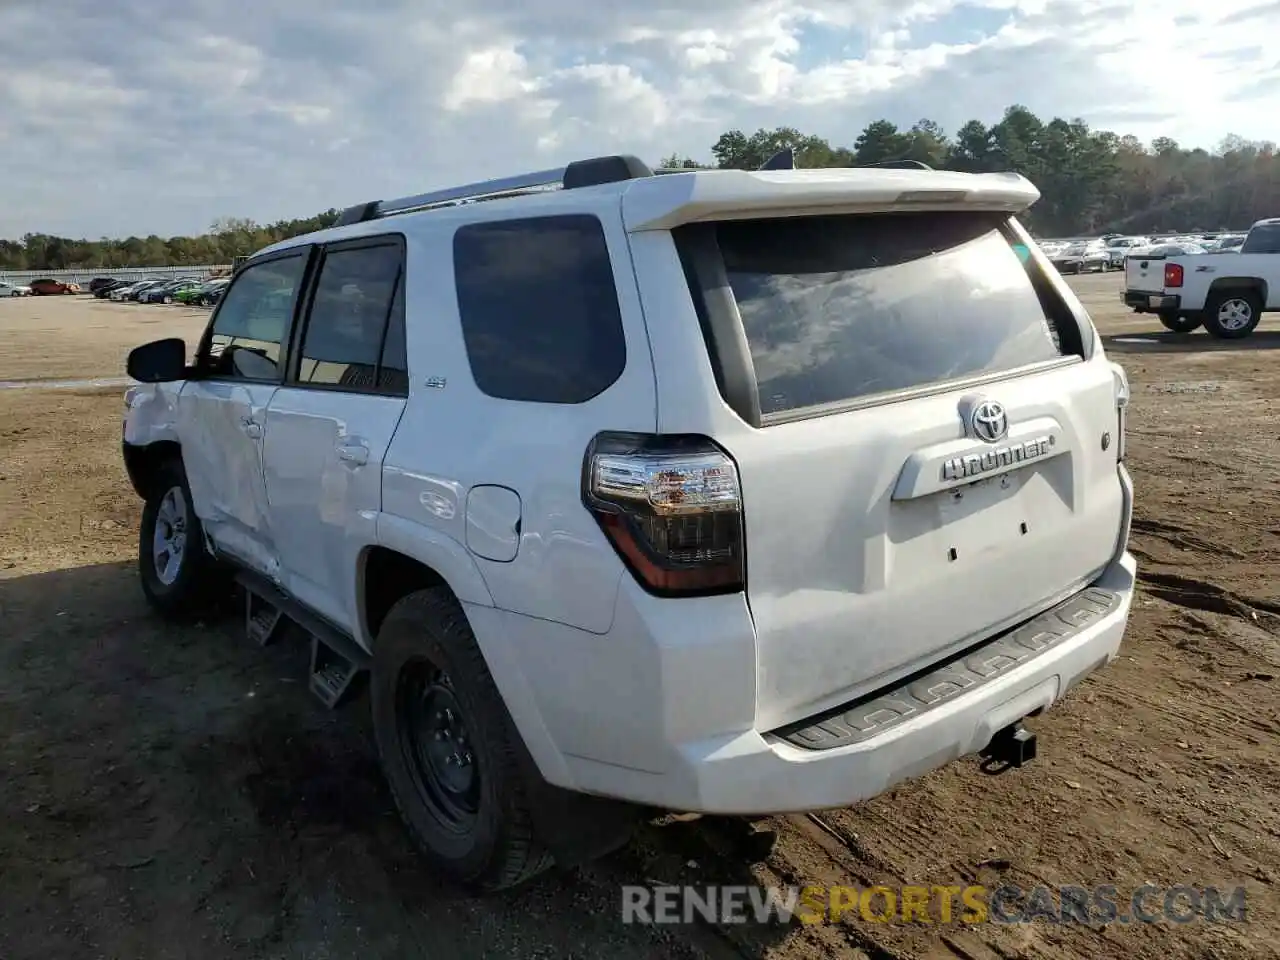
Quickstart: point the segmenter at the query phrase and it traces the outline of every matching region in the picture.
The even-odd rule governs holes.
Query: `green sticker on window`
[[[1025,263],[1029,260],[1031,255],[1030,250],[1026,245],[1016,243],[1011,245],[1021,262]]]

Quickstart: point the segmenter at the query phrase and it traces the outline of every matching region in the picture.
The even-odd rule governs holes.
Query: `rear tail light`
[[[740,592],[745,586],[745,541],[740,483],[735,461],[705,437],[602,433],[594,439],[585,456],[582,499],[623,561],[645,590],[666,597]]]
[[[1127,412],[1131,396],[1130,387],[1127,375],[1122,367],[1113,363],[1112,368],[1115,381],[1115,392],[1117,412],[1117,433],[1116,454],[1118,462],[1124,462],[1126,450]]]
[[[1166,263],[1164,266],[1164,283],[1165,287],[1181,287],[1183,283],[1183,279],[1184,271],[1182,265],[1174,263]]]

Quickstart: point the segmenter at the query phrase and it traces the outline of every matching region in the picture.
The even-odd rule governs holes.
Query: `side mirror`
[[[187,373],[185,341],[179,338],[169,338],[151,342],[135,348],[129,353],[125,370],[132,379],[145,383],[171,382],[184,379]]]

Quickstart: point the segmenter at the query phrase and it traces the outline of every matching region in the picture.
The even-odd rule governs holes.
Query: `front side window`
[[[301,383],[363,390],[378,390],[380,360],[383,354],[389,319],[398,300],[397,292],[401,274],[402,253],[398,243],[335,249],[325,254],[306,324],[297,379]],[[403,386],[392,379],[382,377],[382,385]]]
[[[201,364],[213,377],[271,381],[280,379],[281,344],[287,334],[307,261],[306,252],[294,254],[247,266],[228,287],[212,325],[207,352]]]
[[[913,214],[844,215],[718,222],[715,229],[726,274],[741,316],[757,381],[762,416],[999,372],[1062,357],[1060,333],[1048,316],[1033,278],[1034,269],[1002,229],[1006,216],[979,211]]]
[[[466,225],[454,237],[454,264],[460,319],[470,366],[477,385],[485,394],[503,399],[548,403],[582,403],[598,395],[617,380],[626,365],[625,337],[609,251],[601,222],[591,215],[561,215]]]

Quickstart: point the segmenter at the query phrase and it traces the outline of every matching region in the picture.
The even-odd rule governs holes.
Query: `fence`
[[[158,279],[190,276],[202,278],[215,270],[228,270],[231,264],[213,265],[203,265],[147,267],[95,268],[67,270],[21,271],[0,271],[0,281],[16,285],[24,285],[37,278],[47,278],[80,285],[84,288],[93,278],[132,279]]]

